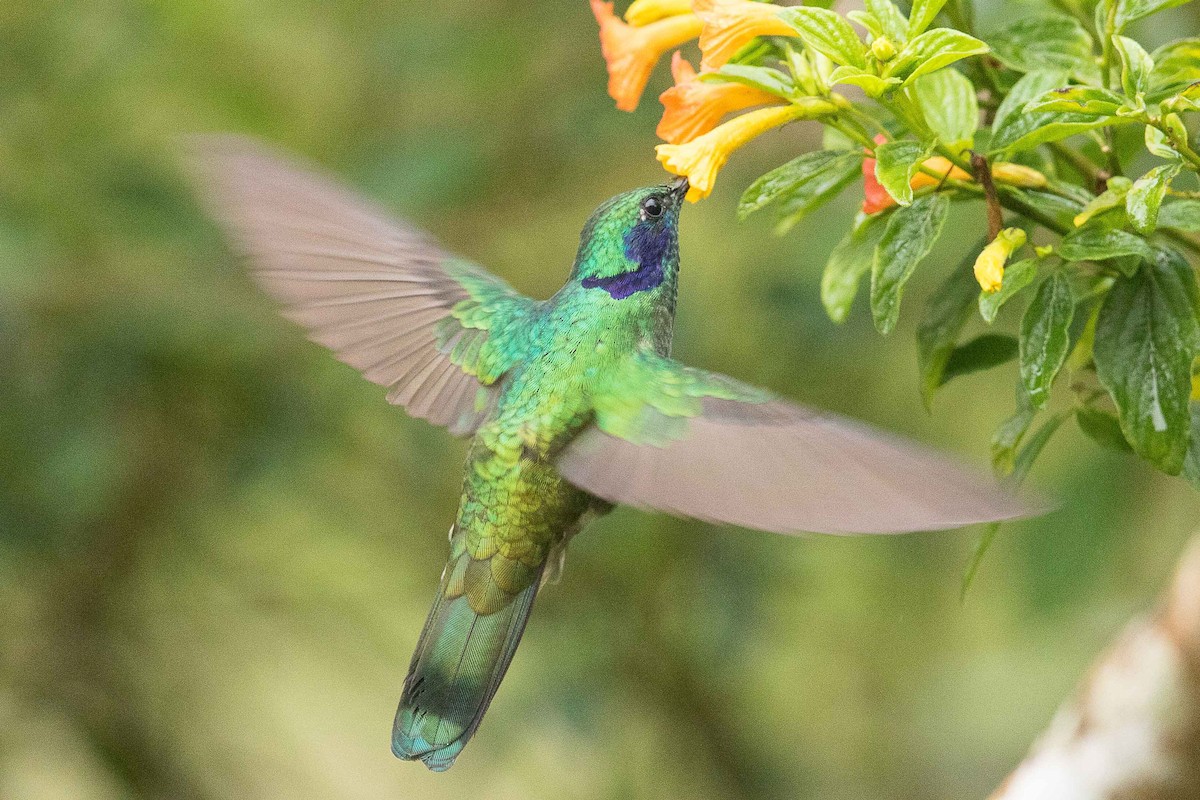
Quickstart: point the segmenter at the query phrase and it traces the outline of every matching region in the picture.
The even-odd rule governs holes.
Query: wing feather
[[[201,137],[195,141],[196,163],[212,209],[250,260],[255,279],[282,304],[285,316],[307,328],[311,339],[331,349],[339,359],[361,371],[368,380],[388,388],[388,401],[405,406],[412,415],[470,434],[479,423],[478,398],[520,355],[521,319],[531,313],[535,304],[483,270],[445,253],[425,234],[388,216],[330,181],[239,137]],[[465,336],[470,336],[470,348],[455,348]]]
[[[570,482],[606,500],[716,522],[782,533],[894,533],[941,529],[1029,515],[1032,510],[987,478],[929,449],[852,421],[797,406],[722,376],[690,369],[656,356],[645,356],[653,365],[634,367],[638,387],[616,380],[606,391],[619,393],[625,402],[598,403],[620,411],[598,413],[596,423],[573,440],[558,456],[557,467]]]

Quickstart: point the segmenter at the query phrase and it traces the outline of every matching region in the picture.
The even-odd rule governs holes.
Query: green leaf
[[[806,7],[794,7],[781,10],[778,16],[796,30],[805,45],[825,55],[838,64],[854,66],[863,69],[867,67],[866,48],[849,23],[837,13],[826,9]]]
[[[856,9],[846,11],[845,15],[849,21],[856,23],[867,31],[869,36],[873,38],[877,38],[886,36],[881,21],[873,14],[867,11]]]
[[[889,0],[866,0],[865,4],[868,11],[878,22],[880,27],[880,33],[888,38],[895,46],[900,47],[909,38],[908,31],[908,21],[893,2]]]
[[[945,4],[947,0],[913,0],[912,6],[909,16],[909,21],[907,33],[909,37],[914,37],[925,31],[934,20],[937,15]]]
[[[1032,404],[1037,409],[1045,406],[1050,389],[1067,355],[1070,342],[1070,327],[1074,315],[1075,303],[1069,280],[1063,272],[1057,271],[1041,285],[1022,319],[1020,339],[1020,373]]]
[[[1190,439],[1181,474],[1196,488],[1200,490],[1200,403],[1192,402],[1190,406]]]
[[[1123,434],[1117,417],[1107,412],[1084,405],[1076,410],[1076,421],[1081,430],[1091,439],[1102,446],[1112,449],[1125,452],[1133,452]]]
[[[934,392],[944,383],[944,373],[955,348],[959,334],[969,318],[972,302],[978,288],[973,273],[974,256],[987,242],[981,240],[963,259],[929,298],[917,335],[921,396],[926,409],[930,409]]]
[[[713,72],[701,73],[700,80],[709,83],[739,83],[787,99],[794,97],[798,92],[797,86],[790,75],[778,69],[742,64],[725,64],[719,71]]]
[[[1064,228],[1072,226],[1073,220],[1082,208],[1083,204],[1064,197],[1042,191],[1019,189],[1015,187],[1002,186],[998,188],[1001,193],[1051,219]]]
[[[885,335],[891,332],[895,325],[904,288],[916,267],[928,254],[940,236],[949,210],[949,200],[944,194],[932,193],[917,199],[909,206],[899,208],[892,214],[885,231],[875,251],[872,268],[871,297],[872,314],[877,329]]]
[[[1123,91],[1130,98],[1137,98],[1144,95],[1148,90],[1150,85],[1150,76],[1155,64],[1149,55],[1140,44],[1132,39],[1122,36],[1113,36],[1113,44],[1120,58],[1122,66],[1121,78]]]
[[[737,214],[743,220],[752,213],[774,203],[784,203],[791,212],[798,207],[808,208],[814,200],[820,199],[841,188],[858,174],[864,156],[860,150],[824,150],[805,153],[793,160],[761,176],[748,187],[740,199]]]
[[[1013,415],[1004,421],[994,433],[991,442],[991,452],[993,468],[997,475],[1006,476],[1012,472],[1017,448],[1035,417],[1036,411],[1029,398],[1023,383],[1018,381],[1016,393],[1016,409]]]
[[[1186,199],[1163,204],[1160,209],[1157,222],[1158,227],[1171,228],[1191,232],[1200,232],[1200,200]]]
[[[909,140],[893,140],[880,145],[875,150],[875,175],[877,180],[898,204],[905,206],[912,204],[913,192],[910,182],[920,164],[928,156],[928,150],[919,143]]]
[[[957,30],[946,28],[937,28],[923,33],[907,42],[897,55],[885,65],[883,76],[903,79],[905,86],[923,75],[931,73],[964,58],[988,52],[988,44]]]
[[[942,69],[917,79],[914,83],[912,91],[919,106],[924,112],[926,121],[939,140],[954,152],[959,153],[972,147],[974,134],[978,126],[979,112],[975,87],[967,77],[955,69]]]
[[[1125,256],[1136,256],[1148,260],[1153,259],[1153,252],[1148,243],[1138,235],[1118,229],[1109,229],[1101,225],[1090,223],[1084,227],[1073,230],[1064,237],[1057,252],[1067,261],[1075,261],[1102,260]]]
[[[862,277],[871,269],[876,247],[886,228],[890,213],[867,215],[859,213],[854,226],[834,248],[826,265],[821,282],[821,300],[830,319],[837,324],[844,321],[850,309]]]
[[[1094,217],[1103,212],[1120,206],[1124,206],[1126,197],[1133,184],[1131,180],[1122,176],[1114,176],[1109,179],[1107,187],[1101,194],[1091,199],[1083,208],[1073,221],[1076,226],[1081,226]]]
[[[1069,73],[1063,70],[1038,69],[1022,76],[1011,88],[998,107],[993,120],[993,138],[1000,135],[1007,128],[1018,122],[1025,114],[1025,105],[1053,89],[1062,87],[1069,82]]]
[[[1071,412],[1059,412],[1047,420],[1027,441],[1015,458],[1009,478],[1012,485],[1018,485],[1023,482],[1034,463],[1046,445],[1065,419],[1069,416]]]
[[[941,379],[943,385],[954,378],[999,366],[1017,357],[1019,350],[1018,340],[1012,336],[1000,334],[983,334],[965,344],[955,348],[946,363]]]
[[[1089,116],[1115,116],[1124,101],[1122,97],[1110,91],[1098,87],[1068,86],[1054,89],[1025,105],[1026,113],[1049,112],[1073,113]]]
[[[1200,38],[1189,38],[1171,42],[1155,50],[1151,57],[1155,65],[1150,77],[1149,101],[1157,102],[1200,79]]]
[[[1001,522],[994,522],[986,525],[969,561],[961,582],[959,599],[960,603],[965,601],[965,597],[977,574],[984,556],[990,548],[1001,527]]]
[[[1194,275],[1186,260],[1172,250],[1162,249],[1132,277],[1118,280],[1104,302],[1097,325],[1094,352],[1098,377],[1116,403],[1123,432],[1136,452],[1170,475],[1181,471],[1189,440],[1189,404],[1192,362],[1200,345],[1200,326],[1197,322],[1200,300]]]
[[[881,96],[888,90],[901,85],[902,81],[898,78],[882,78],[862,69],[851,66],[843,66],[835,69],[830,75],[830,84],[834,85],[843,84],[855,85],[862,89],[870,97],[877,98]]]
[[[1157,12],[1185,4],[1191,0],[1117,0],[1117,9],[1114,19],[1116,32],[1120,32],[1131,22]]]
[[[1115,121],[1077,113],[1029,113],[1024,109],[1027,103],[1044,95],[1049,90],[1063,86],[1067,80],[1067,74],[1060,70],[1039,70],[1023,76],[1012,88],[997,110],[989,150],[994,152],[1025,150],[1050,141],[1055,141]]]
[[[1155,167],[1135,182],[1126,197],[1126,209],[1130,220],[1136,230],[1143,234],[1150,234],[1156,227],[1162,203],[1169,185],[1181,169],[1181,164],[1177,162]]]
[[[1091,37],[1075,17],[1058,14],[1048,14],[1035,16],[1019,16],[1015,21],[988,37],[994,56],[1007,66],[1024,73],[1052,70],[1059,70],[1073,74],[1084,81],[1097,76],[1097,69],[1093,57],[1093,43]]]
[[[978,294],[978,306],[981,317],[989,324],[993,323],[1000,308],[1010,299],[1033,282],[1038,272],[1039,259],[1031,258],[1015,262],[1007,266],[1004,273],[1000,289],[992,293],[982,292]]]

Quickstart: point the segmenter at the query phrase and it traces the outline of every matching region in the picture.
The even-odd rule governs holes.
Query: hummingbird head
[[[593,214],[584,228],[571,279],[586,290],[605,291],[612,299],[621,300],[638,293],[655,289],[674,276],[678,266],[678,223],[680,210],[689,187],[687,178],[679,178],[667,184],[637,189],[618,195],[601,205]]]

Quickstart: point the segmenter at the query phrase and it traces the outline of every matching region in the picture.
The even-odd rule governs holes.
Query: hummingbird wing
[[[537,304],[479,267],[448,254],[424,233],[396,220],[330,181],[248,140],[230,135],[194,139],[195,164],[209,207],[250,261],[257,282],[282,304],[284,315],[307,328],[311,339],[330,348],[338,359],[360,370],[368,380],[388,388],[388,402],[404,406],[410,414],[464,435],[474,431],[489,402],[489,388],[521,355],[525,322]]]
[[[556,467],[573,484],[606,500],[716,522],[782,533],[893,533],[942,529],[1028,515],[1032,511],[990,480],[922,447],[849,420],[804,408],[725,376],[696,369],[643,350],[594,392],[595,421],[560,452]]]

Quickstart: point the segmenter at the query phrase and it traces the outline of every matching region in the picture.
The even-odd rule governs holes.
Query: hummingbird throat
[[[616,275],[601,278],[589,277],[582,279],[583,288],[604,288],[613,299],[619,300],[627,298],[636,293],[653,289],[661,285],[665,276],[664,262],[670,251],[675,233],[667,226],[647,221],[634,226],[624,235],[624,254],[629,261],[638,265],[636,269]]]

